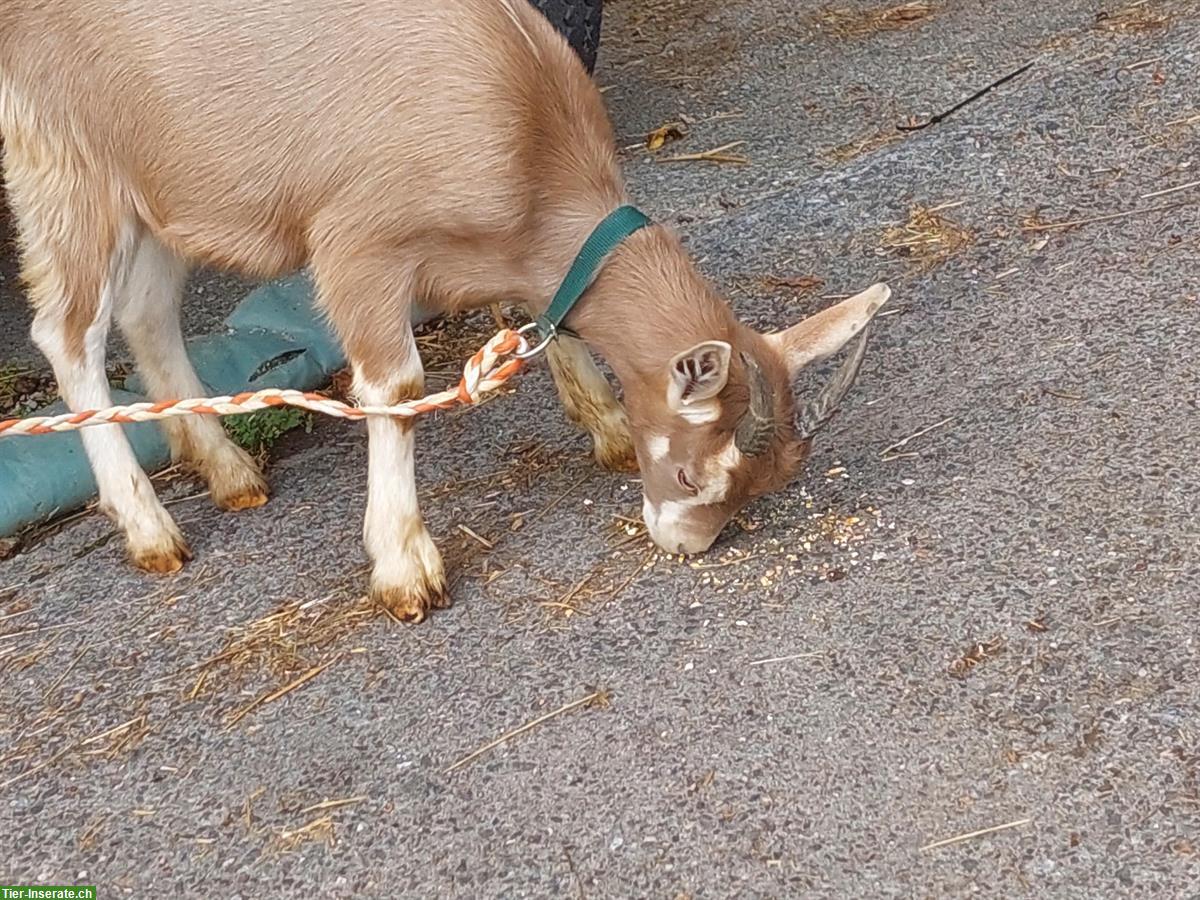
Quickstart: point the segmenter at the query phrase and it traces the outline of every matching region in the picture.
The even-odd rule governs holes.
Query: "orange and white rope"
[[[291,406],[339,418],[358,420],[371,416],[411,418],[427,413],[475,403],[500,387],[522,369],[524,360],[514,355],[527,349],[526,340],[515,331],[504,328],[466,362],[461,380],[455,388],[391,406],[351,406],[318,393],[293,390],[268,389],[223,397],[138,403],[102,409],[20,419],[0,420],[0,436],[29,436],[64,432],[102,425],[139,423],[192,415],[226,416],[285,406]]]

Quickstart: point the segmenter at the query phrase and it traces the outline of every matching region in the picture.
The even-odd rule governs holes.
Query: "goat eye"
[[[681,488],[692,494],[698,493],[698,489],[689,479],[684,469],[680,468],[677,473],[677,480]]]

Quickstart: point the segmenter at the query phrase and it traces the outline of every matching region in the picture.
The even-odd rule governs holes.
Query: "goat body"
[[[248,5],[226,0],[6,0],[0,7],[0,130],[5,142],[4,173],[21,238],[23,272],[35,310],[34,339],[53,365],[64,399],[73,409],[110,405],[103,357],[110,323],[115,316],[155,399],[205,394],[186,356],[177,309],[187,269],[202,263],[266,278],[309,265],[322,307],[345,346],[362,403],[394,403],[423,391],[423,374],[409,322],[414,303],[447,312],[505,301],[542,311],[586,235],[626,197],[603,99],[567,44],[525,0],[288,0]],[[598,461],[614,469],[640,463],[646,483],[646,518],[657,541],[672,550],[703,549],[745,501],[788,480],[797,470],[808,445],[794,433],[789,375],[797,366],[834,350],[861,328],[887,296],[876,289],[778,335],[761,336],[744,327],[693,269],[672,233],[658,226],[633,235],[611,258],[569,324],[608,359],[625,388],[627,416],[581,342],[562,337],[550,350],[551,366],[568,415],[593,434]],[[410,424],[376,419],[369,422],[369,493],[363,537],[373,562],[372,593],[399,616],[415,621],[446,600],[442,562],[417,509]],[[134,563],[156,573],[176,571],[190,554],[116,426],[82,433],[105,509],[123,529]],[[209,419],[166,423],[173,454],[202,473],[218,506],[236,511],[265,503],[267,486],[253,462]],[[771,397],[769,439],[751,455],[739,451],[733,434],[758,395]],[[768,394],[752,391],[755,379],[773,386]]]

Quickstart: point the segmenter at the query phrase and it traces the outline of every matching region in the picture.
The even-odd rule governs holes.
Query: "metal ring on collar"
[[[541,354],[557,336],[557,330],[552,326],[548,326],[548,333],[542,333],[542,323],[532,321],[517,329],[517,334],[523,338],[529,332],[534,331],[543,336],[541,342],[531,348],[527,347],[512,354],[515,358],[525,360],[535,357]]]

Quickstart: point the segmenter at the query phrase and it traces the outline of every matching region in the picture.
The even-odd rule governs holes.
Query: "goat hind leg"
[[[133,352],[150,396],[156,401],[205,396],[207,392],[189,361],[179,319],[179,303],[186,272],[186,264],[152,235],[146,232],[139,240],[122,289],[116,298],[116,318]],[[257,465],[246,452],[231,441],[218,421],[207,417],[188,417],[165,420],[162,424],[175,459],[197,471],[207,482],[213,503],[223,510],[234,511],[262,506],[267,500],[267,486]]]
[[[94,197],[92,204],[79,204],[86,179],[64,180],[79,191],[71,197],[62,197],[62,185],[39,180],[36,166],[24,167],[10,146],[6,174],[23,241],[23,272],[36,311],[32,331],[34,342],[50,361],[63,399],[71,410],[108,407],[113,403],[105,371],[105,345],[110,323],[113,294],[131,251],[133,228],[115,214],[104,216],[105,205]],[[157,574],[179,571],[191,553],[171,516],[157,500],[152,484],[140,465],[119,425],[86,428],[79,434],[100,492],[100,507],[124,532],[129,556],[137,567]]]

